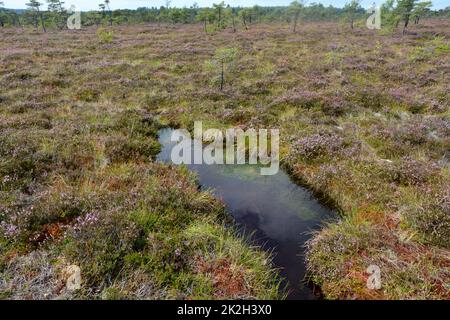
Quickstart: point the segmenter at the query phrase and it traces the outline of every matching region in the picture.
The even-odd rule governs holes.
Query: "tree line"
[[[202,23],[205,32],[215,31],[231,27],[235,32],[238,27],[248,29],[252,25],[264,22],[285,22],[291,24],[293,32],[297,32],[299,21],[347,21],[352,30],[356,21],[361,20],[367,16],[366,10],[361,7],[359,0],[351,0],[342,8],[313,3],[307,5],[302,1],[293,1],[288,7],[264,7],[260,6],[246,7],[232,7],[222,2],[215,4],[211,7],[200,8],[196,3],[189,7],[178,8],[170,6],[170,1],[158,8],[154,7],[144,7],[133,10],[111,10],[111,0],[105,0],[97,5],[99,9],[81,13],[81,21],[83,26],[92,26],[154,23],[187,24]],[[45,3],[37,0],[29,0],[26,10],[14,10],[4,8],[4,3],[0,0],[0,27],[32,27],[45,32],[49,29],[67,29],[67,19],[71,13],[65,6],[65,2],[58,0],[46,0]],[[428,1],[419,2],[418,0],[388,0],[381,6],[382,21],[383,27],[392,28],[402,26],[404,31],[411,22],[418,24],[422,18],[450,18],[450,7],[439,10],[431,10],[432,3]]]

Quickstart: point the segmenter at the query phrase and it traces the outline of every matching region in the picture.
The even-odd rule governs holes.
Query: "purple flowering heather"
[[[427,182],[438,170],[438,166],[436,164],[427,162],[419,161],[408,156],[403,158],[402,158],[401,162],[396,166],[395,173],[396,178],[397,182],[407,185],[420,185]]]
[[[12,224],[7,223],[4,221],[3,220],[0,224],[0,230],[6,238],[15,238],[18,236],[19,232],[19,231],[18,227]]]
[[[303,89],[295,89],[276,99],[272,102],[272,106],[275,106],[285,104],[296,106],[304,108],[311,108],[317,105],[321,105],[323,103],[321,95],[315,92]]]
[[[84,216],[77,217],[75,226],[74,227],[75,230],[82,230],[84,227],[88,226],[93,225],[99,221],[99,214],[97,213],[91,213],[93,212],[89,213]]]
[[[337,154],[342,147],[344,142],[342,137],[335,134],[315,134],[308,137],[303,138],[298,141],[294,144],[294,153],[306,159],[314,159],[322,156],[329,155]]]

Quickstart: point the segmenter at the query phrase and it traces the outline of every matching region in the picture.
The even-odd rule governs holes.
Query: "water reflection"
[[[215,195],[226,203],[227,209],[246,234],[254,233],[254,241],[265,249],[271,251],[275,254],[274,263],[280,269],[280,273],[287,281],[291,299],[313,299],[314,295],[311,290],[302,283],[305,274],[304,251],[303,245],[310,237],[310,232],[319,227],[321,222],[326,218],[331,216],[330,210],[319,204],[307,190],[292,182],[289,176],[283,170],[273,176],[261,176],[259,166],[245,165],[188,165],[189,169],[197,173],[202,189],[212,189]],[[159,161],[169,163],[172,148],[175,144],[171,142],[172,129],[162,129],[160,133],[160,142],[162,146],[162,150],[158,157]]]

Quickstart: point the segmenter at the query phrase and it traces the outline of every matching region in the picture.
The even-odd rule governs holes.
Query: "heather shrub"
[[[434,176],[439,172],[439,168],[434,163],[417,160],[408,156],[406,156],[395,162],[394,164],[390,163],[385,163],[383,167],[386,175],[390,177],[390,180],[399,184],[409,186],[419,186],[427,182]]]
[[[107,140],[105,144],[105,152],[110,161],[114,163],[120,162],[124,162],[132,160],[141,160],[145,161],[151,160],[153,156],[159,152],[160,147],[157,141],[149,137],[137,137],[115,136],[110,136]]]
[[[424,235],[425,239],[434,244],[442,247],[449,248],[450,240],[450,189],[443,185],[443,189],[435,191],[428,189],[423,190],[424,196],[420,196],[422,200],[419,205],[415,205],[406,212],[406,217],[413,227],[420,231]]]
[[[70,131],[57,133],[61,134],[56,139],[51,136],[55,132],[28,130],[30,131],[17,131],[1,137],[2,141],[0,149],[1,158],[0,163],[0,173],[3,177],[0,180],[0,187],[4,189],[21,188],[32,182],[43,182],[48,178],[50,173],[67,175],[73,178],[81,176],[86,171],[91,170],[95,167],[96,161],[95,141],[90,137],[79,135],[71,135]],[[21,190],[26,192],[26,188]]]
[[[275,99],[271,104],[272,107],[276,106],[285,105],[297,107],[301,108],[310,109],[316,107],[321,107],[323,104],[323,100],[322,96],[314,91],[310,91],[305,89],[294,89],[284,95],[280,97]]]
[[[251,120],[252,116],[252,112],[250,111],[246,108],[238,107],[238,108],[231,110],[225,110],[222,115],[222,118],[226,121],[232,123],[247,123]]]
[[[152,91],[150,92],[145,94],[145,96],[143,100],[146,106],[150,109],[156,109],[168,101],[169,97],[169,95],[166,91],[162,91],[154,92],[156,91]]]
[[[111,127],[112,129],[117,130],[130,135],[139,135],[147,137],[156,137],[160,126],[152,115],[144,111],[130,110],[121,112],[114,117],[114,123]]]
[[[334,97],[330,98],[326,98],[324,102],[321,108],[322,108],[323,113],[328,116],[335,117],[339,117],[345,115],[348,111],[349,113],[350,109],[346,103],[342,98],[338,97]]]
[[[317,185],[317,189],[322,190],[326,190],[327,188],[330,184],[333,179],[337,179],[340,176],[342,168],[340,168],[336,165],[330,164],[321,164],[319,168],[319,172],[316,176],[315,184]]]
[[[344,139],[336,134],[330,133],[322,133],[320,134],[315,134],[301,139],[295,142],[293,146],[293,154],[301,157],[306,160],[312,160],[329,156],[334,156],[339,154],[342,150],[344,146]]]
[[[365,88],[354,92],[353,96],[348,97],[359,106],[361,107],[370,109],[377,112],[382,110],[386,107],[389,102],[386,96],[377,90],[369,88]]]
[[[426,104],[425,103],[417,102],[413,102],[415,103],[411,103],[408,107],[408,111],[412,113],[413,114],[419,114],[424,112],[427,108]]]
[[[355,251],[359,252],[367,248],[370,240],[373,236],[371,230],[368,225],[362,225],[356,226],[346,221],[341,221],[338,225],[330,226],[329,232],[317,236],[307,243],[308,247],[308,252],[306,258],[308,265],[309,274],[315,283],[322,286],[332,282],[336,288],[326,288],[329,295],[335,298],[345,291],[349,289],[346,284],[347,274],[346,266],[339,262],[353,255]]]
[[[251,83],[242,87],[241,89],[241,93],[247,95],[266,95],[270,94],[270,89],[271,81],[269,80],[259,80],[255,83]]]
[[[29,185],[34,181],[40,179],[42,175],[49,170],[54,161],[51,155],[39,152],[39,142],[44,134],[43,132],[31,130],[27,132],[21,131],[3,131],[0,137],[0,190],[11,190],[20,187],[23,191],[27,191]]]
[[[419,62],[423,62],[428,60],[432,57],[434,52],[433,48],[427,47],[418,47],[412,49],[409,54],[409,60],[414,63]]]
[[[28,101],[15,101],[7,106],[7,110],[14,114],[20,114],[27,117],[27,112],[38,111],[44,111],[49,108],[53,106],[52,103],[46,102],[39,102],[34,99],[34,97],[29,97]],[[51,128],[51,121],[44,126],[43,119],[42,115],[45,113],[42,113],[40,119],[42,122],[41,126],[44,127]],[[48,112],[44,114],[48,116]],[[35,122],[38,123],[40,122]]]
[[[56,159],[58,166],[62,167],[61,170],[66,173],[69,173],[75,176],[79,176],[83,174],[84,171],[91,170],[95,167],[96,161],[96,153],[94,144],[95,142],[92,137],[81,135],[77,135],[65,138],[57,141],[54,150],[50,150],[50,155]]]
[[[370,128],[368,140],[377,149],[380,154],[388,158],[408,155],[411,151],[411,148],[418,148],[426,144],[428,148],[433,149],[433,135],[435,135],[430,124],[417,118],[410,118],[412,119],[407,119],[397,124],[387,124],[389,125],[378,124],[372,125]]]
[[[97,102],[101,94],[100,91],[92,88],[82,88],[78,90],[75,97],[76,99],[77,100],[85,102]]]
[[[102,291],[99,295],[101,299],[106,300],[150,300],[163,299],[167,293],[164,289],[160,288],[153,277],[147,272],[141,269],[134,270],[127,270],[127,274],[123,276],[112,280],[112,283]]]
[[[424,123],[429,129],[431,131],[429,135],[434,136],[439,138],[437,139],[444,139],[448,141],[450,138],[450,118],[446,117],[440,117],[434,116],[432,117],[428,117],[424,119],[423,120]]]
[[[33,246],[41,244],[46,241],[61,235],[62,228],[73,219],[82,214],[87,210],[96,199],[91,196],[83,196],[77,195],[73,189],[67,187],[63,189],[58,188],[41,191],[38,195],[39,199],[31,204],[20,202],[3,208],[4,214],[2,224],[3,234],[7,239]]]
[[[68,260],[75,264],[79,265],[83,271],[83,277],[90,287],[101,287],[108,283],[109,279],[113,279],[117,277],[123,265],[123,257],[133,251],[133,246],[139,235],[139,230],[133,222],[129,220],[126,211],[116,208],[106,212],[90,212],[77,218],[74,225],[67,231],[65,235],[63,251]]]
[[[47,251],[41,250],[37,250],[22,256],[14,256],[0,271],[0,299],[27,300],[40,300],[55,299],[59,297],[74,298],[65,288],[65,286],[59,274],[58,269],[54,264],[56,257]]]
[[[16,225],[9,223],[5,221],[1,221],[0,226],[0,235],[6,239],[7,240],[16,240],[18,237],[20,232],[18,227]]]
[[[429,130],[427,126],[420,121],[415,120],[409,121],[398,128],[394,131],[393,136],[397,141],[404,143],[408,143],[412,145],[419,145],[427,142],[428,134]]]

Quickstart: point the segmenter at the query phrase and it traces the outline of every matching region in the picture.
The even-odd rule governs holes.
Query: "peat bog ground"
[[[325,298],[374,299],[448,299],[450,226],[449,141],[450,23],[446,20],[426,20],[406,34],[379,32],[333,23],[304,23],[295,34],[286,24],[255,24],[248,30],[203,33],[201,25],[145,25],[112,27],[108,38],[94,28],[70,31],[40,33],[27,29],[0,29],[0,298],[203,299],[244,298],[283,299],[278,273],[269,254],[245,241],[230,225],[224,205],[211,192],[199,190],[197,178],[185,168],[155,162],[159,150],[158,131],[165,126],[192,129],[194,121],[203,121],[205,127],[276,128],[281,130],[281,161],[287,173],[340,213],[340,220],[325,224],[307,243],[306,263],[310,280],[320,286]],[[236,54],[227,69],[223,91],[218,87],[218,71],[212,67],[216,51],[231,47]],[[65,287],[65,269],[72,264],[81,267],[83,279],[80,291],[68,291]],[[369,265],[380,266],[382,289],[370,291],[366,285]]]

